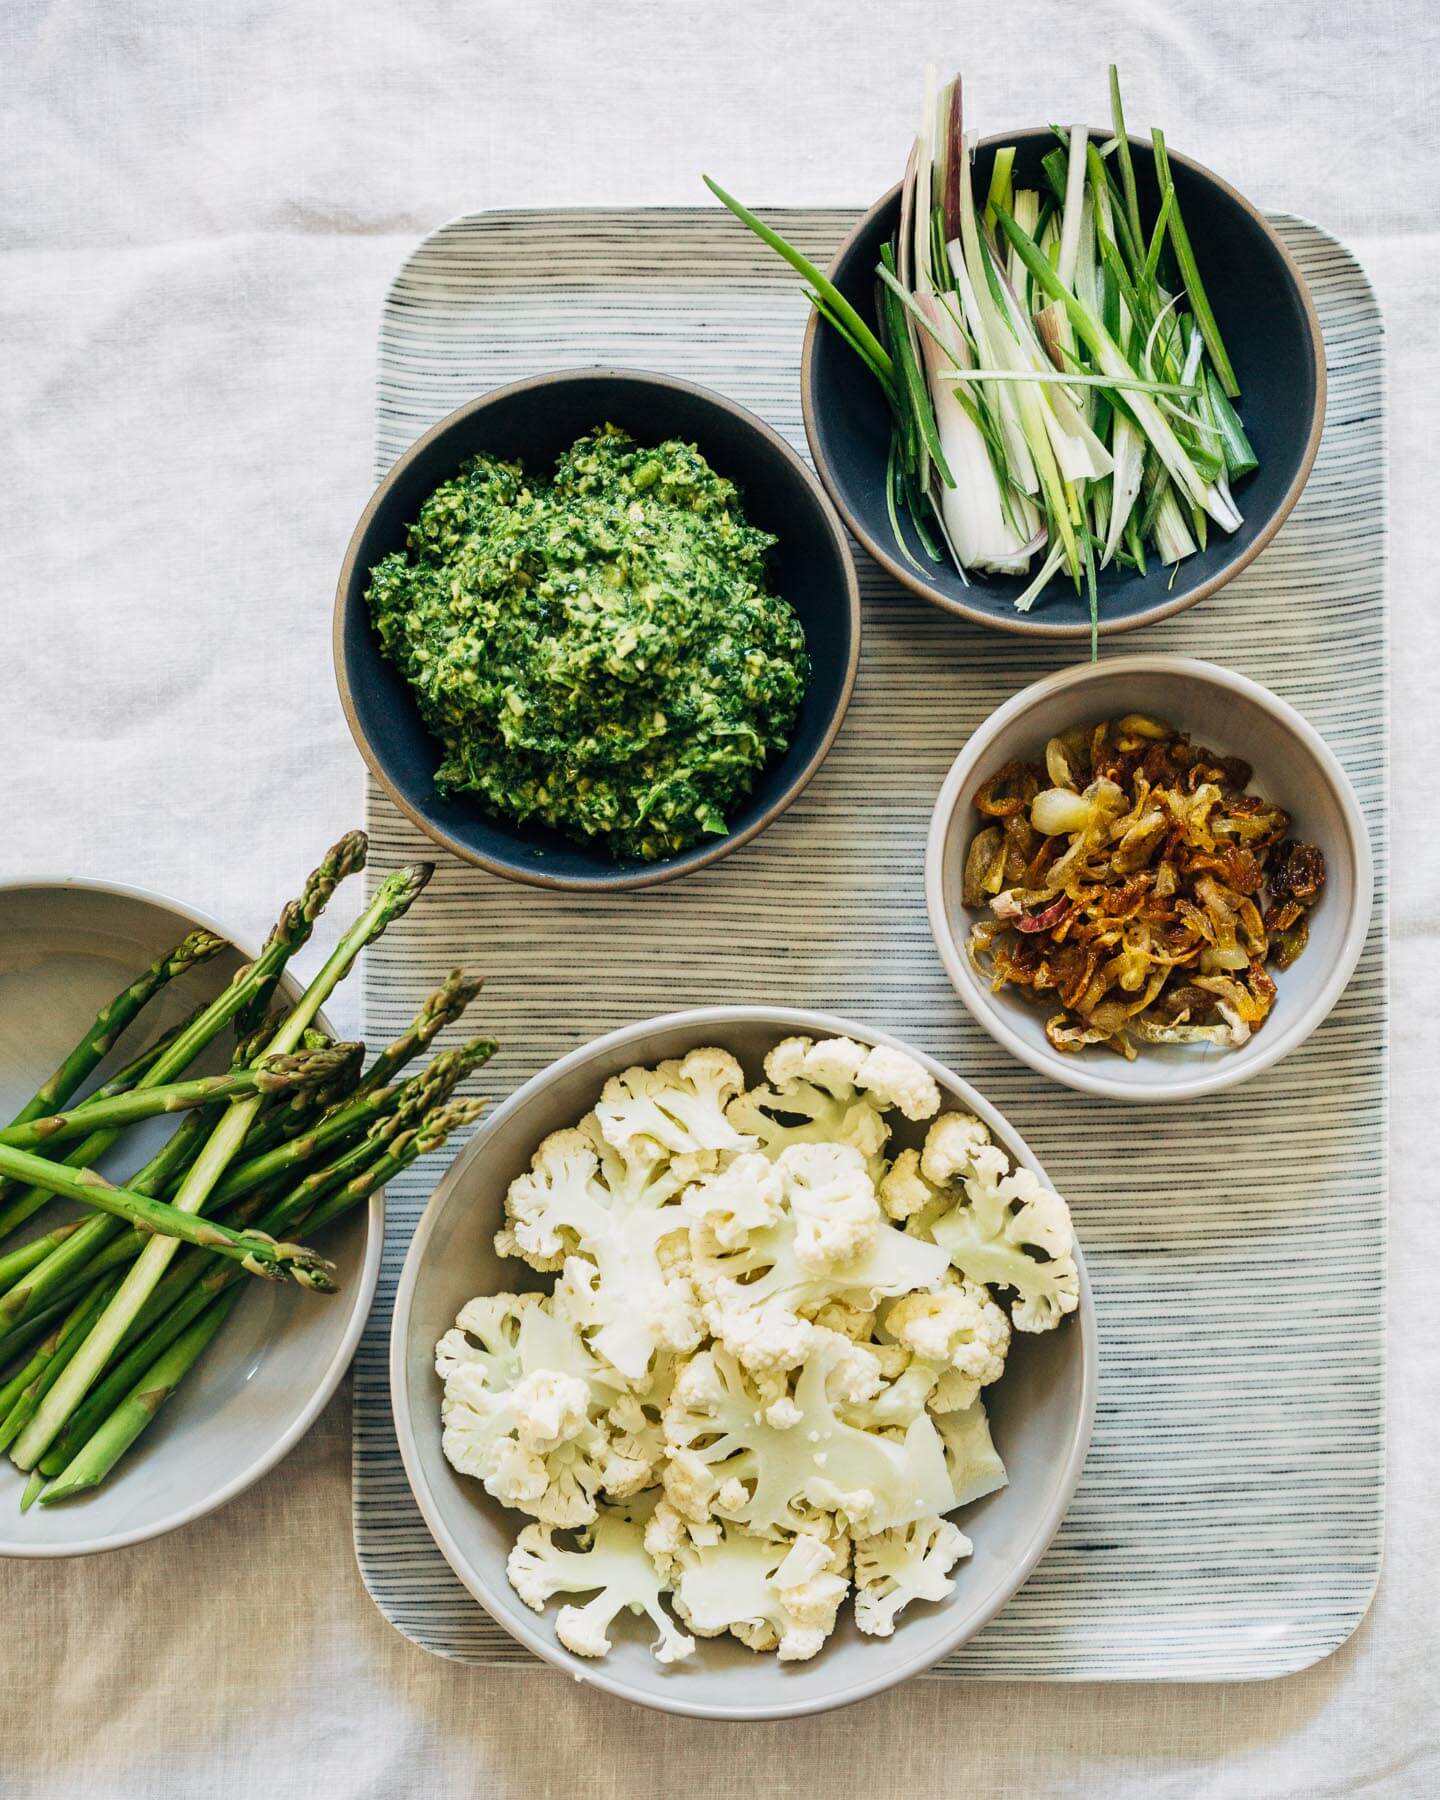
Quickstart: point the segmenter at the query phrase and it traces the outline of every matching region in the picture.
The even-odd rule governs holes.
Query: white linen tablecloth
[[[1437,834],[1426,810],[1440,763],[1440,632],[1433,546],[1440,350],[1431,291],[1440,186],[1440,15],[1424,0],[1239,0],[1222,11],[1179,0],[1013,0],[1006,8],[932,0],[734,0],[727,6],[644,0],[231,0],[9,0],[0,10],[0,297],[5,545],[0,591],[1,876],[87,872],[181,895],[257,937],[316,849],[360,816],[361,776],[330,678],[329,611],[337,563],[370,483],[375,323],[387,279],[414,239],[449,215],[483,206],[692,202],[704,168],[751,201],[862,203],[901,166],[925,61],[964,66],[972,118],[984,126],[1103,115],[1106,61],[1120,60],[1130,109],[1263,203],[1311,216],[1351,243],[1374,278],[1389,327],[1393,504],[1395,1093],[1388,1556],[1375,1608],[1353,1640],[1321,1666],[1279,1684],[1181,1688],[912,1685],[847,1713],[801,1722],[728,1729],[644,1714],[547,1671],[474,1671],[429,1659],[389,1630],[362,1593],[350,1545],[348,1396],[342,1393],[289,1462],[225,1511],[161,1542],[87,1562],[7,1564],[0,1575],[0,1794],[7,1800],[196,1796],[696,1795],[905,1794],[1412,1795],[1439,1784],[1436,1389],[1434,1021],[1440,1008]]]

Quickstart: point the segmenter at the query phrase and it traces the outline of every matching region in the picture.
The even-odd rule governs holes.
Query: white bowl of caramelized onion
[[[1326,743],[1296,710],[1256,682],[1204,661],[1139,654],[1071,668],[1023,690],[979,727],[953,765],[936,804],[927,850],[926,887],[931,929],[949,977],[969,1011],[996,1040],[1034,1069],[1080,1091],[1130,1100],[1182,1100],[1231,1086],[1271,1066],[1311,1035],[1336,1005],[1358,962],[1372,914],[1373,869],[1366,826],[1351,783]]]

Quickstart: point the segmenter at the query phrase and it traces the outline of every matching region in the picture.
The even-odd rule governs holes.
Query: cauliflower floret
[[[568,1306],[583,1323],[596,1353],[631,1382],[643,1380],[656,1351],[690,1351],[700,1343],[703,1323],[689,1279],[662,1266],[659,1248],[667,1238],[685,1234],[689,1224],[680,1206],[671,1204],[682,1184],[658,1146],[643,1138],[628,1152],[609,1144],[592,1113],[575,1129],[553,1133],[540,1144],[529,1171],[512,1182],[505,1201],[515,1248],[535,1266],[564,1268],[566,1258],[578,1254],[597,1268],[594,1280],[578,1268],[567,1273]],[[509,1248],[509,1238],[503,1232],[496,1247]]]
[[[692,1241],[692,1274],[707,1327],[722,1346],[753,1371],[785,1371],[803,1363],[816,1345],[815,1328],[808,1315],[839,1299],[861,1309],[873,1307],[877,1299],[939,1284],[946,1269],[945,1251],[885,1224],[864,1170],[844,1147],[803,1145],[786,1148],[777,1165],[785,1177],[789,1209],[776,1226],[752,1233],[743,1249],[733,1252],[711,1251],[698,1235]],[[827,1187],[804,1185],[799,1176],[809,1173],[838,1177]],[[824,1252],[849,1252],[832,1260]]]
[[[497,1295],[469,1301],[437,1347],[437,1370],[446,1382],[442,1410],[444,1453],[458,1471],[480,1480],[496,1499],[556,1524],[576,1525],[594,1516],[594,1496],[601,1482],[597,1460],[605,1451],[606,1435],[590,1414],[616,1400],[620,1389],[585,1347],[574,1321],[541,1295]]]
[[[1049,1331],[1078,1306],[1079,1289],[1071,1221],[1066,1204],[1027,1167],[1011,1169],[1007,1152],[990,1141],[983,1125],[966,1115],[952,1114],[934,1122],[920,1159],[920,1177],[947,1183],[906,1220],[906,1232],[945,1248],[954,1267],[974,1283],[1013,1292],[1009,1314],[1016,1329],[1029,1332]]]
[[[857,1540],[855,1547],[856,1621],[862,1633],[886,1637],[893,1634],[897,1617],[914,1600],[940,1601],[953,1592],[955,1584],[949,1575],[956,1562],[972,1553],[973,1545],[953,1523],[936,1515]]]
[[[935,1080],[913,1057],[891,1046],[879,1045],[869,1050],[856,1076],[856,1084],[883,1107],[893,1107],[910,1121],[922,1121],[933,1117],[940,1107],[941,1095]]]
[[[817,1326],[836,1332],[859,1343],[867,1343],[875,1329],[877,1315],[874,1307],[862,1307],[844,1297],[829,1301],[813,1313],[813,1321]]]
[[[783,1176],[786,1196],[795,1225],[795,1254],[801,1266],[816,1271],[851,1261],[873,1247],[883,1218],[861,1154],[850,1145],[792,1145],[780,1154],[777,1169]]]
[[[883,1152],[890,1133],[880,1101],[860,1091],[851,1080],[866,1060],[864,1048],[846,1039],[829,1040],[817,1045],[802,1037],[785,1040],[766,1057],[765,1069],[772,1086],[760,1086],[738,1096],[726,1110],[730,1124],[750,1137],[773,1160],[788,1146],[799,1144],[849,1144],[861,1153],[873,1182],[884,1173]]]
[[[982,1387],[1000,1379],[1011,1339],[1009,1320],[982,1285],[960,1278],[931,1293],[911,1293],[892,1302],[884,1316],[884,1330],[919,1360],[947,1373],[942,1411],[968,1406]]]
[[[539,1612],[554,1594],[595,1592],[596,1597],[582,1607],[564,1606],[558,1615],[556,1629],[560,1642],[579,1656],[602,1657],[612,1648],[607,1628],[623,1608],[648,1615],[660,1634],[651,1649],[659,1662],[672,1663],[693,1654],[694,1641],[678,1629],[660,1605],[663,1581],[644,1545],[642,1525],[627,1516],[608,1510],[602,1512],[578,1549],[571,1551],[555,1545],[550,1527],[531,1525],[523,1529],[507,1561],[507,1575],[522,1602]]]
[[[1015,1328],[1025,1332],[1049,1331],[1079,1305],[1079,1277],[1073,1258],[1073,1231],[1065,1201],[1042,1185],[1032,1171],[1022,1168],[994,1183],[973,1176],[964,1183],[968,1201],[937,1218],[930,1227],[934,1241],[948,1253],[954,1266],[973,1282],[1014,1291],[1009,1311]]]
[[[780,1661],[801,1661],[814,1657],[834,1628],[839,1607],[848,1591],[848,1541],[842,1536],[832,1543],[816,1537],[755,1536],[727,1525],[717,1541],[699,1544],[678,1539],[666,1544],[665,1556],[676,1612],[697,1635],[716,1636],[727,1631],[756,1651],[777,1649]]]
[[[758,1533],[791,1528],[805,1506],[875,1519],[874,1529],[950,1508],[950,1484],[936,1427],[922,1410],[897,1440],[847,1424],[828,1390],[832,1372],[858,1349],[851,1341],[826,1333],[800,1372],[791,1396],[802,1417],[778,1429],[766,1418],[766,1405],[737,1360],[721,1348],[699,1352],[681,1371],[663,1421],[672,1464],[686,1451],[706,1465],[717,1487],[709,1510],[730,1512]],[[731,1480],[744,1485],[739,1504],[723,1488]],[[666,1496],[678,1505],[667,1470]]]
[[[604,1431],[588,1417],[586,1384],[554,1371],[534,1371],[509,1391],[492,1389],[482,1364],[467,1361],[448,1377],[442,1407],[444,1454],[459,1472],[479,1479],[493,1498],[555,1525],[583,1525],[595,1516],[595,1496],[601,1484],[600,1460],[607,1446]]]
[[[944,1415],[934,1420],[944,1447],[944,1455],[952,1490],[954,1508],[966,1506],[1007,1485],[1008,1479],[1003,1463],[993,1444],[983,1403],[977,1399],[967,1408]]]
[[[887,1215],[893,1220],[903,1221],[918,1213],[936,1198],[935,1190],[926,1182],[920,1172],[920,1153],[912,1148],[901,1151],[879,1183],[878,1196]]]
[[[602,1490],[612,1499],[627,1499],[658,1482],[664,1457],[664,1442],[661,1415],[671,1389],[673,1369],[664,1364],[643,1396],[631,1392],[620,1395],[605,1416],[610,1438],[602,1468]]]
[[[681,1202],[684,1212],[710,1245],[722,1249],[743,1248],[752,1232],[773,1226],[781,1218],[785,1196],[785,1178],[769,1158],[756,1151],[738,1154],[726,1167],[705,1177],[686,1190]]]
[[[935,1187],[943,1187],[957,1175],[968,1172],[976,1155],[991,1147],[986,1129],[979,1120],[968,1114],[948,1113],[936,1119],[929,1129],[919,1164],[924,1179]]]
[[[754,1143],[726,1121],[724,1108],[743,1088],[743,1072],[732,1054],[714,1047],[694,1050],[682,1059],[666,1061],[651,1069],[632,1067],[606,1082],[594,1114],[608,1143],[625,1151],[640,1137],[674,1155],[700,1156],[717,1151],[736,1152],[754,1148]]]
[[[588,1422],[591,1397],[589,1385],[580,1378],[549,1370],[539,1370],[523,1378],[512,1391],[510,1397],[516,1440],[523,1449],[542,1455],[554,1450],[578,1435]]]

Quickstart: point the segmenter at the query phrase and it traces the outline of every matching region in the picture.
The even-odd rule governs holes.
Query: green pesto
[[[411,684],[427,727],[445,748],[435,783],[442,793],[474,796],[489,812],[515,821],[538,820],[575,839],[602,843],[617,860],[655,860],[727,831],[727,815],[751,788],[767,757],[785,749],[809,673],[802,627],[790,605],[766,590],[764,560],[775,539],[745,522],[736,485],[716,474],[693,445],[673,440],[648,449],[608,424],[582,438],[560,457],[549,486],[529,480],[519,465],[480,455],[427,499],[402,551],[375,566],[366,598],[385,652]]]

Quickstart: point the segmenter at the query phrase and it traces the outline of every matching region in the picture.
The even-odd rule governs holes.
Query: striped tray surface
[[[690,880],[612,899],[540,893],[443,858],[431,895],[368,956],[367,1035],[380,1042],[397,1031],[425,990],[458,963],[487,972],[482,1024],[504,1044],[485,1081],[498,1098],[571,1047],[623,1023],[679,1007],[755,999],[823,1007],[892,1029],[965,1074],[1010,1116],[1071,1200],[1095,1284],[1102,1346],[1095,1441],[1077,1498],[1050,1552],[1008,1608],[938,1674],[990,1678],[1264,1678],[1304,1667],[1340,1645],[1365,1613],[1381,1560],[1386,1192],[1385,833],[1387,685],[1382,327],[1371,288],[1350,253],[1308,223],[1277,220],[1316,297],[1329,353],[1329,414],[1315,473],[1290,522],[1257,563],[1215,598],[1146,632],[1145,648],[1207,655],[1261,680],[1298,705],[1326,736],[1354,779],[1376,844],[1380,903],[1361,967],[1330,1021],[1284,1063],[1234,1092],[1168,1110],[1092,1103],[1039,1081],[980,1033],[949,990],[927,931],[921,876],[926,822],[943,775],[967,736],[998,703],[1075,652],[971,627],[902,592],[861,555],[865,646],[853,707],[829,762],[791,810],[748,849]],[[807,307],[789,270],[722,212],[662,211],[479,214],[447,225],[414,252],[388,295],[380,340],[378,474],[436,419],[491,386],[558,366],[604,364],[664,369],[718,388],[764,416],[803,451],[796,371]],[[407,1486],[391,1424],[386,1365],[392,1296],[411,1232],[438,1173],[432,1161],[393,1185],[380,1292],[355,1366],[354,1515],[359,1564],[375,1603],[398,1629],[429,1652],[479,1664],[529,1660],[463,1590],[432,1543]],[[377,871],[425,851],[427,844],[372,786],[368,816]],[[853,220],[847,212],[794,210],[779,227],[822,266]]]

